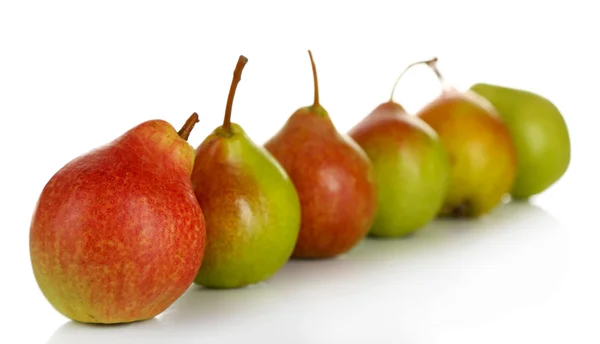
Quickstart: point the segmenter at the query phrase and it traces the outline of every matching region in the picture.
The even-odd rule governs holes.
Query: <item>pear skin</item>
[[[237,288],[257,283],[266,280],[275,274],[289,259],[296,243],[300,227],[300,203],[294,186],[287,174],[270,153],[262,147],[255,144],[238,124],[230,123],[231,109],[235,89],[241,77],[242,69],[248,60],[241,55],[236,69],[229,97],[224,123],[213,131],[196,149],[196,156],[192,178],[195,194],[205,214],[207,233],[207,244],[203,264],[194,280],[197,284],[210,288]]]
[[[337,131],[328,113],[319,103],[318,85],[315,65],[309,50],[313,74],[315,96],[313,105],[297,109],[288,119],[284,125],[264,146],[275,157],[289,175],[298,193],[301,206],[301,226],[299,236],[292,257],[296,258],[315,259],[331,258],[347,252],[356,246],[367,234],[374,220],[377,207],[377,194],[374,169],[366,153],[348,136]]]
[[[447,217],[477,217],[487,214],[502,203],[514,184],[517,167],[517,156],[513,141],[506,126],[490,104],[482,98],[468,92],[461,92],[455,89],[446,89],[439,97],[423,107],[416,115],[431,126],[438,134],[448,154],[451,168],[450,187],[440,215]]]
[[[190,178],[195,156],[193,147],[185,141],[198,117],[194,113],[179,133],[164,120],[151,120],[134,127],[112,142],[74,159],[59,170],[45,186],[36,205],[30,228],[30,254],[34,274],[41,291],[54,308],[67,317],[77,322],[110,324],[133,322],[152,318],[164,311],[189,288],[202,262],[205,243],[205,224],[202,211],[194,195]]]
[[[443,204],[449,184],[450,168],[448,158],[444,148],[435,131],[423,121],[413,116],[408,115],[401,105],[391,100],[381,104],[349,131],[349,135],[363,148],[374,165],[378,190],[378,211],[370,232],[371,236],[386,237],[402,237],[416,232],[434,219],[438,214]]]
[[[487,99],[495,107],[510,131],[518,153],[518,165],[516,181],[511,191],[513,199],[527,199],[544,191],[557,182],[566,172],[569,166],[571,157],[571,148],[569,132],[565,120],[558,108],[548,99],[530,91],[484,83],[479,83],[471,86],[470,90]]]
[[[497,112],[493,105],[483,97],[469,90],[463,92],[448,84],[437,67],[438,58],[425,62],[438,78],[442,87],[441,94],[420,109],[415,115],[436,131],[447,153],[450,164],[450,183],[444,204],[438,216],[444,217],[475,218],[488,214],[506,199],[515,182],[517,170],[517,151],[507,126]]]

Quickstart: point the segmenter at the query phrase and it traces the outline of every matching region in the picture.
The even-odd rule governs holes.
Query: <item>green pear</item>
[[[506,124],[516,147],[518,160],[517,175],[516,180],[511,191],[511,196],[515,199],[527,199],[546,190],[561,178],[566,172],[570,163],[571,149],[570,138],[566,122],[558,108],[549,99],[530,91],[485,83],[476,83],[469,89],[487,99],[495,108]]]
[[[207,241],[203,264],[195,279],[195,283],[210,288],[235,288],[257,283],[267,279],[276,273],[289,259],[295,246],[300,228],[300,200],[293,184],[285,171],[266,149],[255,144],[244,131],[240,125],[230,122],[232,105],[236,87],[241,78],[241,73],[247,61],[246,57],[240,56],[235,72],[228,99],[224,122],[209,135],[196,149],[196,157],[192,174],[192,182],[195,194],[204,213],[206,223]]]

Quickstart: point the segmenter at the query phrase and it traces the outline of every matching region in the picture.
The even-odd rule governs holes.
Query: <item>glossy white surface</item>
[[[580,264],[577,244],[569,235],[567,226],[540,207],[529,204],[508,204],[484,220],[468,222],[456,221],[439,221],[413,237],[400,240],[384,240],[368,239],[350,253],[338,259],[323,261],[292,261],[271,281],[247,288],[225,291],[205,290],[194,286],[175,304],[155,320],[120,326],[90,326],[67,322],[52,333],[48,343],[102,343],[125,341],[135,343],[161,343],[168,339],[180,343],[231,343],[241,340],[252,342],[283,343],[327,342],[332,341],[367,342],[450,343],[483,341],[493,343],[536,341],[561,342],[588,342],[592,333],[586,330],[585,316],[598,301],[585,292],[586,284],[594,280],[577,272],[576,266]]]
[[[0,2],[0,111],[3,129],[0,138],[0,212],[3,222],[0,243],[1,298],[0,343],[301,343],[503,344],[538,343],[600,343],[597,327],[600,304],[600,223],[597,218],[599,186],[598,85],[600,55],[593,44],[600,29],[591,1],[572,1],[555,5],[520,1],[488,2],[452,1],[370,2],[364,6],[308,1],[290,2],[244,2],[232,3],[166,2],[159,4],[107,1],[101,3],[24,1]],[[239,54],[249,57],[235,100],[233,117],[256,142],[262,143],[274,133],[295,109],[312,102],[312,84],[307,49],[312,49],[319,74],[322,101],[340,131],[346,131],[387,97],[396,77],[407,63],[436,55],[448,80],[462,89],[480,80],[534,90],[552,99],[565,115],[572,138],[572,164],[565,178],[530,203],[507,204],[482,219],[470,221],[435,221],[413,237],[397,240],[366,240],[343,258],[321,261],[292,261],[269,282],[239,290],[211,291],[193,287],[165,313],[150,321],[120,326],[90,326],[73,323],[56,312],[39,291],[31,270],[28,246],[29,223],[39,192],[54,172],[74,157],[111,140],[139,122],[160,117],[179,127],[194,110],[202,120],[188,140],[194,147],[221,122],[232,73]],[[413,112],[438,93],[438,85],[427,69],[417,68],[401,82],[395,97]]]

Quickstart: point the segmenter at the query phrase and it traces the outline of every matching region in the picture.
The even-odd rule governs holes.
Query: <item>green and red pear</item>
[[[392,94],[389,100],[380,104],[350,130],[348,134],[355,140],[368,155],[376,171],[378,192],[378,212],[370,232],[371,236],[386,237],[402,237],[416,232],[424,227],[437,216],[442,206],[448,189],[450,170],[447,154],[436,132],[426,123],[420,119],[407,113],[405,109],[393,99],[395,87],[406,71],[414,65],[427,63],[423,61],[410,64],[398,78],[392,90]]]
[[[207,233],[207,245],[203,264],[194,281],[201,286],[212,288],[233,288],[242,287],[266,280],[279,271],[290,258],[296,242],[300,226],[300,205],[297,193],[287,174],[266,149],[254,143],[238,123],[231,123],[231,117],[234,94],[241,77],[242,71],[247,62],[247,58],[240,55],[234,74],[228,98],[223,124],[215,129],[197,148],[192,180],[195,194],[205,214]]]

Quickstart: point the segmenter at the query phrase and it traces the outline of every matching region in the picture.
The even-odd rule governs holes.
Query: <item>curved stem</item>
[[[314,92],[314,102],[313,106],[315,105],[319,105],[319,96],[318,81],[316,67],[312,54],[312,53],[309,49],[308,52],[310,58],[312,69],[313,74]]]
[[[402,77],[413,67],[417,65],[424,64],[426,64],[431,67],[433,65],[435,69],[435,64],[439,58],[436,57],[432,58],[433,59],[414,62],[408,65],[397,78],[392,89],[391,95],[390,98],[390,102],[393,101],[394,94],[397,86]]]
[[[182,128],[178,131],[178,135],[183,139],[187,141],[191,132],[195,125],[195,124],[199,122],[199,118],[197,113],[195,111],[186,121]]]
[[[225,114],[223,122],[222,127],[226,132],[230,132],[231,128],[231,116],[233,101],[237,86],[241,79],[242,71],[248,60],[245,56],[241,55],[240,56],[233,74],[233,78],[230,89],[227,101]]]

